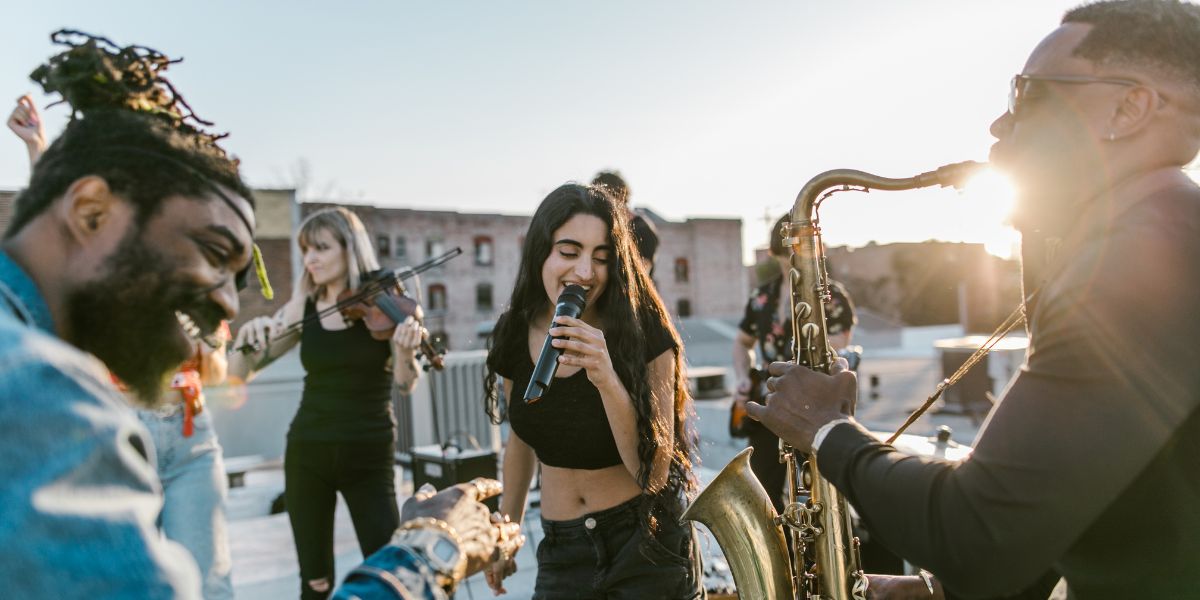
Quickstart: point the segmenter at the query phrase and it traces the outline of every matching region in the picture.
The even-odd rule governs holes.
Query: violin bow
[[[304,324],[327,316],[366,299],[385,292],[390,287],[424,272],[440,266],[463,253],[461,247],[456,247],[438,256],[430,259],[416,266],[393,270],[363,285],[360,291],[330,306],[315,312],[311,315],[289,325],[279,332],[276,338],[284,338],[299,331]],[[236,349],[244,354],[248,354],[257,350],[252,346],[247,344]]]

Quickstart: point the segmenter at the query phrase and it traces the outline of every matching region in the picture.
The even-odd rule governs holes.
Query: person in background
[[[285,455],[285,499],[300,565],[303,599],[327,598],[332,589],[334,573],[333,522],[338,493],[347,503],[363,556],[368,556],[386,544],[399,523],[394,471],[396,424],[391,398],[393,385],[410,392],[420,373],[415,354],[424,332],[414,315],[397,325],[389,339],[376,340],[362,320],[347,322],[337,310],[317,319],[314,315],[333,306],[344,291],[357,290],[379,266],[365,229],[358,217],[347,208],[337,207],[315,211],[301,223],[296,238],[303,257],[304,272],[290,300],[274,315],[256,318],[244,323],[235,337],[229,365],[230,377],[246,382],[272,362],[298,346],[305,376],[301,403],[288,431]],[[302,322],[303,326],[284,333],[290,325]]]
[[[25,143],[31,168],[48,146],[41,117],[31,96],[27,94],[17,99],[16,104],[7,121],[7,125],[14,134]]]
[[[159,407],[153,410],[138,409],[138,417],[151,433],[157,460],[156,465],[164,496],[163,508],[158,523],[166,537],[183,545],[197,562],[202,580],[202,595],[207,600],[233,598],[232,567],[226,511],[228,485],[222,450],[214,430],[211,413],[206,410],[204,388],[224,383],[227,368],[226,345],[231,336],[227,322],[223,321],[214,334],[195,344],[195,354],[177,370]],[[182,316],[186,328],[198,332],[196,325]]]
[[[751,370],[758,367],[760,373],[765,372],[766,365],[772,362],[793,360],[792,348],[791,291],[783,276],[790,271],[790,248],[784,244],[783,229],[791,216],[786,214],[776,221],[769,233],[768,251],[778,268],[778,274],[757,288],[748,300],[733,345],[733,368],[738,385],[735,392],[733,411],[742,412],[752,393],[761,402],[761,386],[765,376],[756,382],[752,381]],[[756,421],[744,420],[742,431],[754,449],[751,459],[752,470],[768,492],[777,511],[782,511],[787,466],[779,461],[779,437]],[[830,345],[835,351],[842,351],[849,346],[856,319],[853,303],[840,283],[830,281],[830,302],[825,305],[827,332]]]
[[[592,185],[604,188],[619,203],[629,220],[629,226],[639,255],[647,272],[653,280],[657,250],[660,242],[657,229],[652,222],[643,215],[633,210],[629,203],[630,189],[627,183],[618,171],[612,170],[606,170],[598,172],[592,181]]]

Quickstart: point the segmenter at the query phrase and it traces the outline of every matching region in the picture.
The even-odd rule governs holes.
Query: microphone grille
[[[561,303],[568,302],[566,303],[576,304],[582,309],[586,303],[586,290],[581,286],[575,284],[571,284],[566,286],[560,295],[557,302]]]

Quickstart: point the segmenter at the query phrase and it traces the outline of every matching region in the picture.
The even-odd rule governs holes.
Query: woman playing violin
[[[350,323],[336,310],[319,319],[311,317],[335,304],[344,291],[359,289],[364,274],[380,268],[364,227],[354,212],[338,207],[317,211],[302,221],[297,240],[303,256],[304,272],[292,297],[276,315],[250,320],[238,331],[233,348],[252,347],[253,353],[231,353],[229,374],[249,379],[255,372],[300,344],[300,359],[306,373],[301,403],[289,429],[285,454],[285,497],[300,565],[301,599],[328,597],[334,578],[333,525],[336,494],[340,492],[348,507],[364,557],[386,544],[399,522],[393,467],[394,463],[395,420],[390,397],[393,382],[403,390],[411,390],[419,375],[415,354],[423,335],[420,324],[411,316],[397,326],[388,339],[379,340],[361,319]],[[301,328],[287,326],[304,321]]]

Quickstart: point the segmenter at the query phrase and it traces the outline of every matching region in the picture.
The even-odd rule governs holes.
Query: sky
[[[695,217],[740,217],[746,254],[766,242],[768,223],[788,210],[806,180],[830,168],[853,168],[903,178],[961,159],[985,160],[992,141],[987,128],[1005,107],[1008,83],[1036,44],[1077,0],[882,0],[723,2],[714,1],[494,2],[311,1],[93,2],[14,3],[6,8],[0,31],[8,55],[0,64],[0,100],[31,92],[40,107],[52,101],[27,78],[30,71],[55,52],[48,33],[65,26],[103,35],[119,43],[147,45],[184,60],[167,74],[200,116],[232,134],[222,144],[242,160],[244,177],[255,187],[300,187],[307,198],[388,206],[530,215],[545,194],[565,181],[588,181],[598,169],[617,168],[632,185],[632,202],[673,220]],[[827,245],[852,245],[933,239],[980,242],[1002,255],[1014,239],[1002,225],[1008,200],[994,185],[979,185],[962,193],[941,190],[837,195],[820,213]],[[25,152],[15,137],[0,145],[0,188],[22,188],[29,174]],[[69,117],[60,105],[43,115],[52,138]]]

